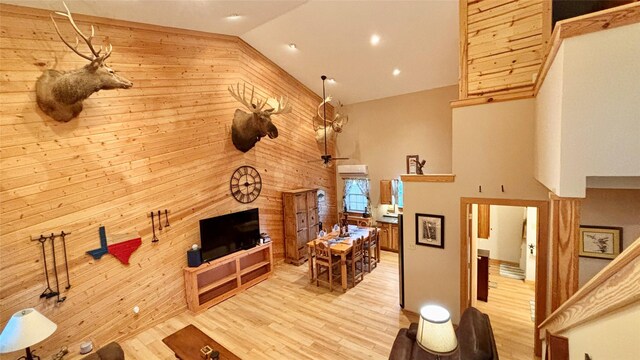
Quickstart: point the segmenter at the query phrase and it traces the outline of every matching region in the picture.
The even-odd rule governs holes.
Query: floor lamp
[[[28,360],[41,359],[33,354],[30,347],[44,340],[54,333],[57,328],[57,325],[33,308],[29,308],[16,312],[12,316],[0,335],[0,353],[7,353],[25,349],[26,355],[19,358]]]

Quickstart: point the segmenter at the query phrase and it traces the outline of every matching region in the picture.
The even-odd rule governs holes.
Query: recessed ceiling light
[[[288,46],[290,49],[295,50],[297,49],[297,45],[294,43],[289,43]]]
[[[226,17],[227,20],[234,21],[241,19],[243,17],[239,14],[237,12]]]
[[[371,45],[375,46],[378,45],[381,39],[379,35],[375,34],[373,34],[370,39],[370,41]]]
[[[328,81],[329,83],[334,84],[336,82],[334,78],[329,78]]]
[[[397,68],[395,68],[392,73],[394,76],[398,76],[399,75],[401,71]]]

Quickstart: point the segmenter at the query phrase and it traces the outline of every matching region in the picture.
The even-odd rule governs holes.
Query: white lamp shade
[[[427,352],[438,355],[445,355],[453,353],[457,348],[458,343],[448,311],[442,307],[437,305],[427,305],[421,309],[420,316],[416,338],[418,345]]]
[[[21,350],[34,345],[44,340],[54,333],[58,326],[33,308],[27,308],[16,313],[12,316],[0,335],[0,353],[6,353]]]

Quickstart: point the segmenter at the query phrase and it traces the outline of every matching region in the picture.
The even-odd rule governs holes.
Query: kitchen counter
[[[393,224],[398,224],[398,218],[396,217],[387,217],[383,216],[383,217],[376,219],[376,222],[380,223]]]

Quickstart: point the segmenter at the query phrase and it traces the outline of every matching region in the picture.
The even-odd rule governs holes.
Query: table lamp
[[[436,305],[426,305],[420,311],[420,316],[416,338],[418,345],[424,350],[435,355],[439,359],[441,355],[452,355],[456,350],[458,345],[456,335],[454,331],[449,312],[443,307]]]
[[[33,308],[29,308],[21,310],[12,315],[10,319],[0,335],[0,353],[6,353],[26,349],[26,355],[20,359],[32,360],[40,358],[31,354],[30,347],[44,340],[54,333],[58,326]]]

